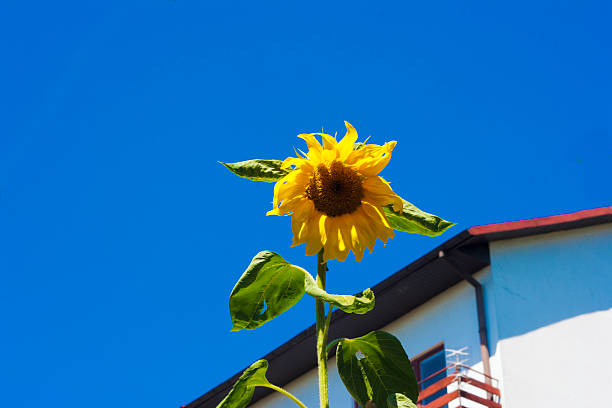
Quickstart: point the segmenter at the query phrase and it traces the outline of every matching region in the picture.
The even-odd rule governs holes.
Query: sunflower
[[[392,141],[383,145],[363,144],[356,150],[357,132],[352,125],[345,121],[347,133],[341,141],[330,135],[321,133],[302,134],[297,136],[305,140],[309,151],[301,156],[288,158],[283,161],[282,168],[292,170],[274,185],[273,209],[267,215],[291,215],[291,225],[293,233],[293,246],[306,243],[306,256],[316,255],[322,248],[324,261],[336,259],[344,261],[352,250],[357,261],[361,261],[366,247],[372,252],[377,238],[385,243],[395,235],[381,207],[392,204],[395,212],[402,212],[403,201],[391,188],[388,182],[377,175],[387,166],[396,143]],[[322,146],[315,136],[322,136]]]

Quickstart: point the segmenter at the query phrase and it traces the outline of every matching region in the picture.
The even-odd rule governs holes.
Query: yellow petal
[[[326,227],[326,223],[328,223],[329,217],[323,214],[320,218],[318,223],[319,233],[321,238],[320,239],[321,243],[325,246],[327,242],[328,239]]]
[[[358,137],[357,133],[354,127],[350,123],[345,121],[345,125],[347,129],[346,135],[344,137],[340,142],[338,142],[337,148],[339,152],[339,157],[341,160],[345,160],[353,150],[353,147]]]
[[[334,253],[338,248],[338,225],[336,217],[327,217],[327,219],[325,222],[325,233],[327,240],[324,245],[326,252],[328,247],[334,250]]]
[[[292,166],[296,166],[298,168],[303,171],[308,171],[312,172],[314,169],[311,162],[307,159],[301,158],[288,157],[282,162],[281,167],[282,169],[286,169]]]
[[[386,244],[388,238],[393,238],[394,234],[393,229],[391,229],[386,218],[383,213],[381,208],[372,205],[364,201],[362,204],[365,214],[369,217],[371,221],[368,225],[372,228],[376,238],[379,239]]]
[[[314,207],[311,200],[303,198],[296,205],[291,220],[291,225],[294,236],[293,244],[292,246],[298,245],[305,242],[305,236],[307,235],[308,231],[309,218],[313,215]]]
[[[353,251],[356,261],[359,262],[362,260],[365,250],[365,247],[362,245],[353,248]],[[353,231],[357,234],[357,230],[356,227],[353,227]],[[358,233],[361,234],[362,234],[362,232]]]
[[[360,157],[360,159],[353,164],[353,167],[358,169],[360,173],[366,176],[375,176],[386,167],[391,158],[391,154],[397,142],[393,141],[381,146],[372,147],[367,146],[357,151],[364,150],[360,156],[355,155],[355,157]]]
[[[338,261],[342,262],[346,261],[346,257],[347,259],[349,252],[350,254],[350,250],[346,249],[346,250],[342,252],[338,252],[336,259],[338,259]]]
[[[347,251],[348,245],[349,245],[349,241],[344,239],[349,237],[343,237],[342,230],[342,224],[343,223],[339,222],[335,224],[338,226],[337,233],[338,250],[341,252]],[[336,218],[340,218],[342,217],[338,217]]]
[[[329,167],[330,164],[337,159],[338,155],[338,151],[334,149],[330,149],[328,150],[324,150],[322,154],[321,161]]]
[[[312,239],[312,240],[307,241],[306,254],[306,256],[311,256],[315,255],[319,253],[323,247],[323,246],[319,240]]]
[[[360,262],[363,256],[365,248],[364,246],[361,227],[354,225],[353,224],[350,228],[351,239],[352,243],[352,249],[354,253],[356,261]]]
[[[360,261],[364,251],[363,245],[359,236],[358,231],[358,227],[356,220],[353,216],[353,214],[346,214],[341,217],[342,219],[339,226],[343,241],[345,242],[347,249],[347,253],[352,250],[353,251],[358,262]]]
[[[302,138],[306,143],[309,150],[308,154],[308,158],[317,162],[320,160],[320,156],[323,149],[319,141],[315,138],[315,134],[301,134],[296,137]]]
[[[336,217],[327,217],[325,224],[326,243],[325,241],[324,246],[324,257],[325,261],[332,260],[337,258],[338,250],[338,228],[337,224]]]
[[[384,206],[388,204],[393,204],[394,211],[401,213],[403,206],[403,200],[393,191],[388,182],[381,177],[377,176],[372,176],[362,181],[362,186],[364,190],[364,194],[368,198],[367,201],[380,206]]]
[[[376,237],[374,233],[370,227],[370,223],[372,222],[365,212],[363,205],[359,209],[352,214],[356,222],[359,226],[359,231],[363,241],[363,245],[369,249],[371,254],[375,245]]]
[[[309,217],[308,224],[306,230],[306,234],[307,234],[304,238],[306,242],[306,256],[312,256],[316,254],[321,250],[323,246],[321,240],[319,232],[319,225],[322,214],[315,210],[310,218]]]
[[[373,226],[382,225],[383,227],[390,228],[388,222],[381,209],[365,201],[362,201],[362,206],[366,215],[373,221],[370,225]]]
[[[322,133],[316,133],[314,134],[319,135],[322,137],[323,141],[323,148],[324,150],[328,150],[335,149],[337,145],[337,141],[336,141],[335,137],[332,136],[328,134]]]
[[[280,215],[279,212],[278,208],[273,208],[273,209],[267,212],[266,215]]]
[[[299,170],[295,170],[285,175],[281,180],[277,181],[274,187],[273,207],[278,207],[280,202],[288,198],[304,193],[310,179],[309,175]]]
[[[285,215],[291,213],[295,211],[299,204],[306,200],[311,201],[306,198],[306,195],[300,194],[301,195],[296,195],[282,201],[278,208],[279,212],[279,215]]]

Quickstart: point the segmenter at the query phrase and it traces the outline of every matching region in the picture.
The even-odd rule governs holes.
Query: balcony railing
[[[500,399],[500,392],[497,380],[462,364],[453,364],[437,372],[422,380],[419,384],[423,383],[443,372],[447,372],[447,376],[419,392],[418,408],[440,408],[444,407],[453,408],[480,408],[484,407],[493,408],[501,408]],[[440,395],[433,401],[427,401],[426,405],[421,402],[444,390],[444,394]]]

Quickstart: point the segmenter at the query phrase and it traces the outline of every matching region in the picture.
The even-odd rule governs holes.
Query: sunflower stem
[[[319,381],[320,408],[329,408],[328,385],[327,358],[326,350],[328,330],[331,319],[326,319],[325,312],[325,301],[316,299],[316,322],[317,344],[318,373]],[[317,271],[316,282],[318,287],[325,290],[325,285],[327,266],[323,259],[323,249],[317,254]],[[329,313],[331,317],[331,307]]]
[[[272,384],[261,384],[260,386],[266,387],[274,390],[286,396],[296,403],[300,408],[307,408],[305,404],[298,399],[293,395],[287,391],[280,387],[276,386]]]

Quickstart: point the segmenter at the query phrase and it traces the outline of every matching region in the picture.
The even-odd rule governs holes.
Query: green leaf
[[[389,333],[381,331],[373,331],[364,336],[353,339],[344,339],[339,342],[336,355],[338,372],[347,389],[360,406],[364,407],[369,400],[373,400],[378,408],[387,406],[387,399],[390,394],[399,393],[403,394],[413,401],[418,401],[418,385],[410,361],[398,339]]]
[[[354,295],[339,295],[329,294],[317,286],[315,281],[310,274],[306,274],[305,291],[311,296],[329,303],[348,313],[364,314],[373,309],[375,305],[374,293],[369,288],[358,294]]]
[[[274,160],[255,159],[233,163],[229,163],[219,162],[233,173],[239,176],[253,181],[276,182],[289,173],[292,169],[281,169],[282,161],[280,160]]]
[[[387,408],[417,408],[417,405],[409,398],[403,394],[399,393],[395,393],[388,396],[387,401]]]
[[[406,232],[430,236],[438,236],[456,223],[446,221],[439,217],[422,211],[412,204],[403,199],[403,212],[400,214],[394,211],[392,205],[388,205],[383,208],[385,215],[388,220],[391,227],[396,230]]]
[[[229,302],[230,313],[233,324],[232,331],[246,329],[253,330],[291,308],[305,294],[305,271],[301,268],[290,264],[277,254],[270,251],[262,251],[255,256],[248,267],[235,286],[230,295]]]
[[[265,360],[258,360],[245,370],[234,385],[232,389],[229,393],[217,406],[217,408],[245,408],[250,403],[256,386],[265,386],[270,385],[265,376],[268,366],[268,362]]]
[[[374,294],[369,288],[356,295],[338,295],[330,294],[317,287],[315,280],[307,271],[300,267],[290,264],[279,255],[270,251],[262,251],[256,255],[231,292],[229,300],[230,313],[233,324],[232,331],[238,331],[242,329],[252,330],[271,320],[289,309],[298,302],[305,293],[329,303],[348,313],[364,314],[374,308]]]

